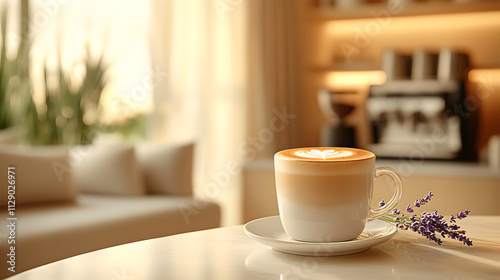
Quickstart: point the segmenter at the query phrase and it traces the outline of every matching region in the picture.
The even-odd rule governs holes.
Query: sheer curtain
[[[195,193],[199,198],[217,201],[222,206],[223,226],[241,223],[241,172],[246,163],[257,158],[272,158],[272,154],[279,149],[293,146],[297,139],[294,133],[297,120],[295,101],[299,90],[297,33],[295,27],[298,23],[298,1],[275,0],[271,1],[261,0],[244,1],[240,0],[172,0],[166,1],[154,0],[152,6],[153,13],[152,34],[152,66],[155,71],[154,98],[154,111],[150,128],[150,138],[156,142],[179,142],[196,141]]]

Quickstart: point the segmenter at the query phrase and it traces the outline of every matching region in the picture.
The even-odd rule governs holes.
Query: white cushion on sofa
[[[128,145],[117,144],[113,145],[81,146],[71,148],[71,156],[74,176],[77,188],[82,192],[89,193],[128,195],[136,196],[139,195],[144,195],[146,191],[142,177],[142,172],[135,155],[134,147]]]
[[[137,156],[139,162],[141,166],[148,193],[157,194],[180,195],[192,195],[192,170],[194,145],[190,143],[188,144],[152,145],[143,145],[136,148]]]
[[[8,166],[16,168],[11,170],[15,172],[15,205],[22,204],[62,201],[74,201],[77,194],[70,167],[67,149],[62,147],[54,147],[42,146],[34,147],[3,145],[0,148],[0,169],[4,177],[0,178],[5,195],[0,196],[0,206],[7,205]]]

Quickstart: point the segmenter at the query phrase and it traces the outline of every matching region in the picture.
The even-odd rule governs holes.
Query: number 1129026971
[[[15,202],[16,186],[15,167],[13,166],[9,166],[8,169],[8,208],[9,216],[15,216]]]

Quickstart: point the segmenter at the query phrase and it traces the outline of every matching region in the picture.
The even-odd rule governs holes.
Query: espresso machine
[[[415,50],[412,55],[403,54],[390,50],[384,52],[382,62],[382,68],[387,75],[386,84],[371,86],[369,97],[366,103],[367,112],[372,132],[372,141],[367,148],[382,158],[433,159],[471,161],[477,160],[476,146],[477,126],[477,108],[472,108],[468,102],[465,85],[467,78],[469,63],[468,56],[446,48],[434,53],[423,50]]]

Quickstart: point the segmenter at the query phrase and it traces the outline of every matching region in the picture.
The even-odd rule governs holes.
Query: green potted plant
[[[33,132],[26,137],[30,140],[31,144],[58,145],[68,145],[91,144],[93,136],[92,130],[99,125],[100,99],[107,82],[106,75],[106,68],[102,58],[92,59],[90,53],[88,46],[87,48],[87,59],[83,62],[85,70],[85,75],[82,82],[78,85],[73,82],[71,77],[63,71],[60,62],[57,70],[52,72],[46,66],[44,70],[44,78],[45,82],[44,89],[45,96],[44,103],[34,107],[37,117],[28,131]],[[51,86],[49,80],[51,76],[57,80],[57,86]]]
[[[21,21],[21,40],[14,55],[10,57],[7,54],[8,42],[7,29],[8,16],[6,2],[0,7],[0,34],[1,38],[0,63],[0,142],[9,143],[16,142],[19,134],[19,130],[16,125],[18,120],[28,116],[24,114],[26,106],[31,106],[31,85],[29,75],[29,55],[30,43],[28,39],[28,25],[26,21]],[[27,1],[23,0],[21,10],[24,15],[29,13],[27,9]]]
[[[87,47],[87,59],[83,62],[85,70],[85,77],[79,85],[75,86],[68,74],[64,72],[60,64],[54,73],[45,66],[44,73],[44,103],[35,104],[33,100],[33,86],[30,75],[30,60],[29,55],[31,44],[28,34],[28,20],[21,20],[21,39],[17,51],[12,58],[7,55],[8,42],[7,33],[8,14],[6,3],[1,8],[0,28],[1,32],[0,69],[0,130],[4,132],[4,136],[0,136],[0,142],[23,143],[33,145],[65,145],[88,144],[92,141],[91,129],[98,125],[99,103],[101,94],[106,84],[106,68],[101,57],[93,60]],[[21,18],[27,17],[29,13],[28,0],[23,0],[21,4]],[[57,86],[51,88],[48,77],[55,77],[58,82]]]
[[[29,55],[31,46],[28,27],[29,20],[25,20],[29,14],[28,0],[22,0],[21,7],[21,25],[21,40],[16,55],[10,59],[7,54],[7,32],[6,25],[8,17],[6,4],[1,9],[1,26],[0,79],[0,130],[15,130],[15,140],[10,142],[32,145],[84,145],[92,143],[96,131],[104,133],[114,133],[133,141],[137,141],[144,134],[145,116],[139,116],[119,124],[112,124],[104,125],[100,122],[101,104],[101,96],[107,84],[107,66],[102,56],[93,57],[88,44],[86,48],[86,56],[78,66],[83,66],[85,74],[82,79],[77,79],[72,75],[73,69],[63,69],[61,64],[62,58],[58,58],[59,64],[55,70],[45,66],[43,70],[43,98],[35,103],[33,99],[33,85],[30,75],[31,63]],[[3,138],[0,134],[0,144]]]

